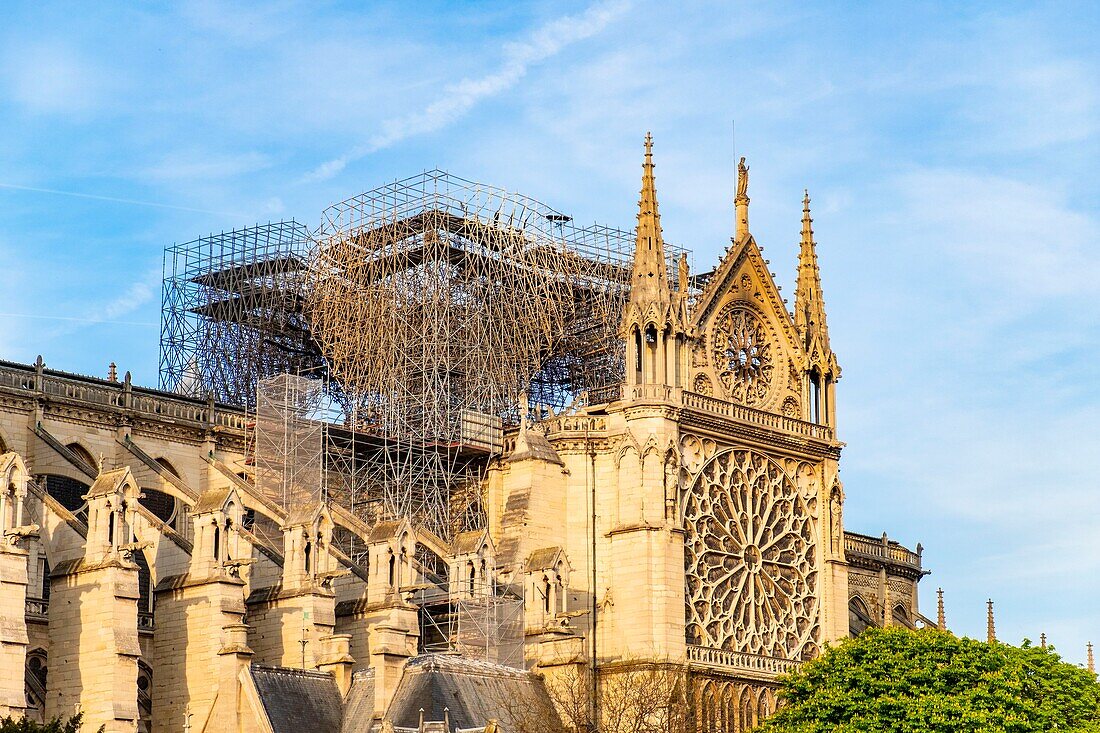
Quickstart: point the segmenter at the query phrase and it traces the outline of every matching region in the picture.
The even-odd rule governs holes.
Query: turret
[[[805,354],[804,371],[804,414],[812,422],[835,428],[835,383],[841,374],[836,358],[830,347],[826,315],[810,212],[810,199],[807,191],[804,195],[801,239],[795,299],[795,325]]]

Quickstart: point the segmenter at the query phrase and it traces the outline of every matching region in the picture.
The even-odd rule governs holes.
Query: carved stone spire
[[[670,294],[653,171],[652,146],[652,136],[647,132],[645,143],[645,160],[643,166],[642,186],[637,219],[637,231],[632,280],[631,302],[643,307],[652,303],[670,303]]]
[[[810,213],[810,199],[807,190],[804,194],[801,239],[796,289],[795,308],[795,324],[803,340],[804,345],[810,353],[815,340],[822,357],[827,357],[830,350],[828,331],[818,263]]]
[[[993,606],[993,602],[990,598],[987,602],[987,640],[990,644],[996,641],[996,637]]]
[[[940,630],[946,630],[944,598],[943,589],[938,587],[937,592],[937,628]]]
[[[1094,657],[1093,646],[1092,642],[1088,642],[1087,647],[1087,667],[1088,671],[1094,674],[1096,673],[1095,661]]]

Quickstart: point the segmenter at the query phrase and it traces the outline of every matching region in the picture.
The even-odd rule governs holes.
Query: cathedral
[[[442,731],[613,730],[631,705],[644,730],[749,731],[775,709],[777,677],[868,626],[937,627],[917,608],[922,549],[845,529],[838,432],[838,360],[831,347],[808,193],[803,200],[793,311],[789,309],[749,227],[749,168],[739,163],[734,236],[721,261],[706,273],[691,273],[686,255],[664,241],[650,138],[646,138],[636,228],[608,336],[611,379],[588,385],[555,408],[528,375],[493,408],[462,412],[460,440],[428,439],[428,420],[404,423],[420,442],[385,442],[402,427],[380,416],[315,425],[322,442],[358,433],[366,455],[391,461],[363,486],[385,485],[376,502],[338,489],[325,455],[315,464],[301,452],[265,453],[264,435],[308,442],[302,429],[266,432],[262,406],[212,394],[193,358],[180,361],[187,378],[152,390],[112,373],[105,379],[0,361],[0,714],[44,720],[83,713],[86,730],[214,733]],[[435,246],[453,232],[454,216],[426,221],[426,208],[401,220],[402,240]],[[357,382],[317,310],[314,342],[348,395]],[[482,243],[445,256],[456,266],[480,255],[493,268],[507,252]],[[438,465],[461,478],[435,494],[414,485]],[[390,352],[358,342],[348,353],[384,362]],[[223,325],[229,317],[205,304],[187,313]],[[464,501],[461,521],[431,519]],[[523,220],[515,216],[508,242],[524,242]],[[341,338],[376,338],[379,322]],[[415,453],[419,474],[398,474]],[[477,227],[502,226],[499,209]],[[402,416],[434,414],[418,396],[419,408]],[[568,218],[544,215],[548,231]],[[402,384],[439,384],[407,375]],[[209,287],[213,275],[188,278]],[[482,440],[469,426],[487,426]]]

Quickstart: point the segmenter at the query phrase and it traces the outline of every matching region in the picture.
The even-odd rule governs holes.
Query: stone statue
[[[748,176],[749,167],[747,166],[745,157],[741,157],[738,166],[738,180],[737,193],[738,197],[747,196]]]

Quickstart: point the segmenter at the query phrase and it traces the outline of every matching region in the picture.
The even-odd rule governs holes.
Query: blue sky
[[[269,3],[250,9],[210,2],[123,4],[4,3],[0,15],[0,358],[29,362],[40,352],[54,368],[103,375],[112,359],[142,384],[156,384],[161,254],[166,245],[224,229],[292,217],[316,226],[322,207],[385,182],[434,167],[531,195],[581,220],[632,226],[644,133],[653,130],[665,237],[694,249],[695,267],[710,268],[732,231],[733,141],[752,166],[751,228],[787,293],[792,293],[803,186],[810,188],[833,343],[845,371],[837,395],[849,529],[926,545],[922,610],[933,613],[936,585],[946,588],[948,623],[958,632],[983,636],[985,598],[995,598],[999,636],[1012,641],[1045,633],[1071,661],[1083,662],[1085,640],[1100,642],[1100,378],[1100,206],[1100,62],[1100,10],[1094,3],[653,3],[614,1],[589,3]]]

